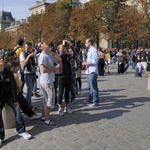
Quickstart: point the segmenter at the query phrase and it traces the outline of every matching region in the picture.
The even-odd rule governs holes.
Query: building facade
[[[11,12],[1,11],[0,12],[0,32],[6,31],[4,30],[12,25],[10,24],[14,21],[14,17],[13,19]]]
[[[29,7],[30,15],[30,16],[38,14],[40,14],[44,13],[46,9],[50,4],[51,3],[56,2],[56,0],[49,0],[51,1],[45,0],[41,0],[43,1],[36,1],[36,5],[30,8]]]

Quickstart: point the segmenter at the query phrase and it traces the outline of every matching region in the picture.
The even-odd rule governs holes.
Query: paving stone
[[[72,115],[66,114],[62,117],[57,114],[57,108],[51,111],[51,119],[56,122],[59,126],[56,128],[46,128],[43,123],[39,120],[31,121],[24,115],[26,126],[27,131],[33,135],[33,139],[29,140],[25,140],[22,138],[18,138],[15,128],[6,130],[6,135],[4,143],[0,150],[22,150],[26,149],[31,150],[43,150],[47,149],[54,150],[150,150],[150,116],[149,118],[150,110],[150,93],[147,89],[147,84],[148,78],[145,76],[141,78],[134,78],[134,71],[130,66],[128,73],[125,75],[118,75],[116,72],[118,67],[114,64],[111,64],[110,67],[111,75],[106,75],[102,77],[98,77],[99,94],[100,102],[100,106],[92,108],[82,102],[88,98],[87,80],[83,71],[82,74],[82,95],[76,95],[77,103],[75,104],[70,103],[70,107],[76,111]],[[36,111],[41,114],[41,99],[36,99],[35,96],[32,101],[33,105],[37,107]],[[39,86],[39,80],[38,83]]]

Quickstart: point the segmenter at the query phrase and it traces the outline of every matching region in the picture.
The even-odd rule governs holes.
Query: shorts
[[[145,69],[147,68],[147,62],[141,62],[142,67]]]
[[[43,95],[44,99],[43,97],[43,104],[46,106],[51,107],[49,106],[54,106],[55,100],[55,95],[54,84],[52,83],[44,83],[46,84],[41,84],[41,88]]]
[[[105,66],[108,66],[109,65],[108,61],[105,61]]]

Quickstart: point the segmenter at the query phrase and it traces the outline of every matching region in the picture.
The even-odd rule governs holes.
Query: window
[[[42,10],[41,8],[41,14],[44,12],[43,8]]]

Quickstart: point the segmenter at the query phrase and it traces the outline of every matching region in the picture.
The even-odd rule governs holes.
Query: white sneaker
[[[64,114],[63,110],[61,108],[59,111],[58,109],[58,114],[61,116],[65,115]]]
[[[2,145],[2,141],[4,140],[0,139],[0,148]]]
[[[73,110],[69,108],[66,109],[65,107],[64,112],[66,113],[73,114]]]
[[[31,117],[28,118],[31,120],[36,120],[40,118],[41,116],[36,114]]]
[[[28,132],[25,132],[18,134],[20,137],[24,137],[23,138],[28,140],[32,138],[31,134],[28,133]]]

